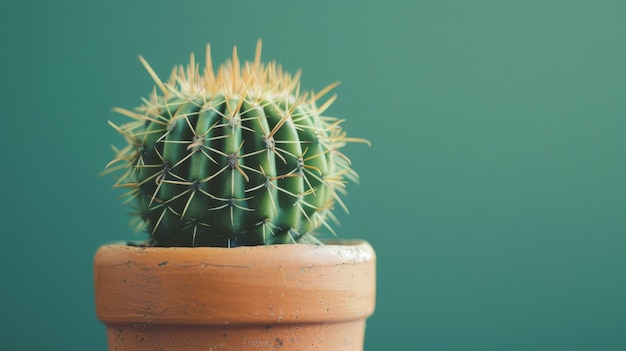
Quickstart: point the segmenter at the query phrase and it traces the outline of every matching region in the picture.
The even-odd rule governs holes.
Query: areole
[[[107,326],[109,350],[258,350],[282,348],[286,350],[332,350],[351,351],[362,350],[366,318],[373,313],[375,305],[376,258],[373,248],[365,241],[332,242],[327,245],[276,245],[232,248],[148,248],[119,245],[104,245],[97,251],[94,264],[96,307],[98,318]]]

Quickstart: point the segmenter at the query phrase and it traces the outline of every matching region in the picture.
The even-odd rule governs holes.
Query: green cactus
[[[125,137],[128,145],[117,152],[104,173],[122,172],[114,186],[130,190],[125,194],[137,209],[138,227],[151,233],[150,246],[210,246],[227,247],[287,243],[319,243],[312,233],[322,225],[332,231],[329,223],[337,220],[332,212],[336,203],[346,209],[339,196],[345,194],[346,180],[357,181],[357,175],[350,167],[350,160],[338,150],[348,142],[368,142],[362,139],[348,138],[340,125],[342,120],[322,115],[337,96],[333,96],[318,107],[319,100],[337,85],[333,84],[319,92],[300,93],[299,72],[292,76],[274,61],[266,65],[260,61],[261,45],[259,40],[254,61],[240,64],[235,46],[232,59],[220,66],[217,72],[213,72],[209,45],[207,49],[205,70],[201,73],[192,53],[188,67],[175,67],[168,81],[163,83],[144,59],[139,59],[157,84],[151,95],[136,111],[117,108],[113,110],[134,120],[122,125],[109,124]]]

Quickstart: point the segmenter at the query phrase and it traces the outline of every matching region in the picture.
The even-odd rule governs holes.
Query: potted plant
[[[115,187],[127,189],[127,201],[135,206],[136,227],[150,234],[145,242],[104,245],[97,250],[94,262],[95,295],[97,317],[106,325],[109,350],[257,350],[282,348],[286,350],[363,350],[365,319],[373,313],[375,301],[375,253],[366,241],[320,241],[314,233],[320,227],[330,228],[335,206],[346,208],[340,198],[345,192],[345,182],[358,179],[348,159],[340,150],[347,142],[367,142],[361,139],[347,137],[339,119],[322,115],[335,98],[320,101],[336,84],[317,92],[300,93],[299,73],[292,75],[286,72],[276,62],[262,63],[260,40],[253,61],[240,64],[235,47],[231,59],[213,71],[210,50],[207,45],[206,63],[202,73],[192,53],[188,67],[175,67],[167,81],[162,81],[144,59],[139,59],[156,83],[155,89],[138,110],[114,109],[133,120],[120,126],[109,122],[126,140],[127,145],[119,150],[104,172],[118,175]]]

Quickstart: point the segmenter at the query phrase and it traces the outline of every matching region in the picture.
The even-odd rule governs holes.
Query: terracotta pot
[[[371,246],[362,240],[321,246],[307,245],[282,245],[228,248],[145,248],[120,245],[107,245],[99,248],[94,263],[96,310],[98,318],[106,325],[109,350],[276,350],[363,350],[365,319],[373,313],[375,304],[375,254]]]

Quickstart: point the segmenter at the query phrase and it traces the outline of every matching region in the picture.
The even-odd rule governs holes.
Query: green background
[[[173,65],[186,62],[191,51],[203,57],[205,44],[210,41],[217,63],[229,57],[236,44],[243,59],[252,59],[257,38],[264,39],[263,58],[279,60],[288,71],[303,70],[303,88],[318,90],[339,79],[338,100],[327,113],[346,118],[345,127],[351,135],[370,139],[373,146],[351,145],[346,150],[361,178],[361,185],[349,185],[350,216],[339,212],[341,237],[369,239],[378,253],[378,309],[367,325],[366,350],[626,350],[626,38],[626,1],[443,1],[306,1],[179,1],[111,1],[3,2],[0,6],[1,165],[0,326],[1,339],[17,350],[105,350],[104,327],[95,319],[91,259],[100,243],[135,238],[128,226],[127,208],[120,206],[110,178],[97,176],[112,155],[109,146],[123,141],[107,124],[107,120],[124,121],[110,110],[115,106],[133,108],[154,84],[137,59],[139,53],[147,58],[157,72],[166,77]]]

